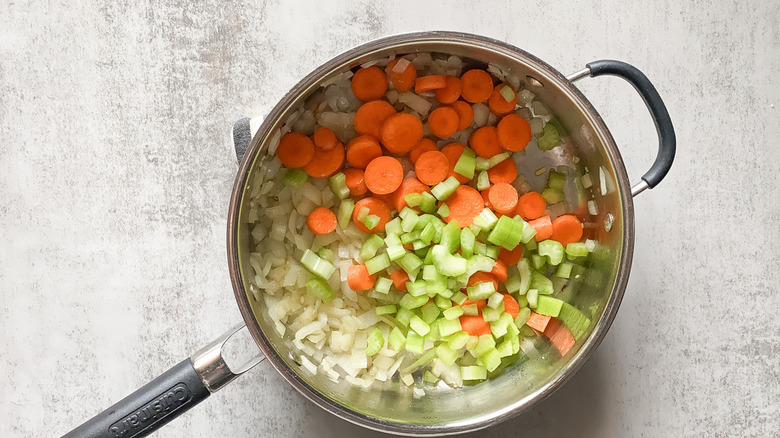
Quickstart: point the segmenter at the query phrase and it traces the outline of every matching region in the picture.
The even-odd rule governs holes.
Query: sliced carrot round
[[[488,173],[489,181],[494,184],[499,183],[506,183],[511,184],[517,177],[517,167],[512,158],[508,158],[490,169],[488,169]]]
[[[561,215],[552,221],[552,234],[551,239],[558,241],[565,246],[571,243],[577,242],[582,238],[583,232],[582,224],[576,216],[568,214],[566,215]]]
[[[500,259],[496,259],[496,263],[490,273],[492,275],[496,278],[499,283],[503,283],[507,281],[508,276],[508,272],[507,265]]]
[[[460,183],[465,183],[469,181],[469,179],[459,174],[454,171],[455,166],[463,152],[465,148],[465,146],[459,143],[452,143],[442,148],[441,152],[447,157],[449,165],[449,171],[448,176],[452,176],[456,178]]]
[[[517,106],[517,97],[514,89],[510,85],[501,83],[494,88],[488,101],[489,108],[492,113],[501,116],[510,113]],[[505,87],[509,87],[515,97],[508,102],[501,93],[501,90]]]
[[[397,190],[393,194],[393,204],[397,212],[402,211],[407,205],[405,198],[406,194],[417,193],[431,192],[429,187],[421,182],[417,178],[411,177],[403,180],[403,181]]]
[[[380,129],[380,139],[383,145],[393,154],[403,154],[407,153],[415,147],[422,138],[423,132],[423,127],[421,121],[413,115],[406,113],[398,113],[387,118]]]
[[[318,149],[311,160],[304,168],[307,173],[313,177],[321,178],[330,176],[338,171],[342,166],[344,161],[345,153],[344,147],[340,143],[332,149],[327,151]]]
[[[490,158],[503,152],[503,150],[498,141],[497,131],[496,127],[490,126],[485,126],[475,130],[469,139],[469,144],[472,150],[479,156],[485,158]]]
[[[415,93],[419,94],[428,91],[439,89],[446,87],[446,77],[443,75],[428,75],[430,76],[418,77],[415,83]]]
[[[391,104],[383,100],[376,100],[367,102],[360,106],[355,114],[353,123],[355,131],[361,135],[370,135],[376,138],[379,138],[381,126],[387,118],[397,113]]]
[[[507,294],[503,294],[504,311],[512,316],[513,319],[517,317],[519,313],[520,308],[518,303],[511,295]]]
[[[488,198],[492,208],[503,215],[511,215],[514,211],[517,205],[518,199],[518,194],[516,189],[511,185],[507,183],[498,183],[491,186],[488,191]]]
[[[389,194],[395,191],[401,184],[403,180],[403,168],[400,162],[395,158],[386,156],[382,156],[373,159],[365,168],[364,177],[367,188],[374,194],[383,195]]]
[[[346,158],[348,163],[354,167],[363,169],[374,159],[382,155],[382,150],[380,145],[376,139],[369,135],[363,135],[353,139],[347,144],[346,151]]]
[[[306,166],[313,159],[315,152],[314,144],[306,135],[290,132],[281,137],[276,153],[282,163],[289,168],[298,168]]]
[[[408,274],[402,269],[398,269],[390,274],[390,278],[392,281],[395,288],[399,291],[406,291],[407,289],[406,284],[409,280]]]
[[[364,177],[364,171],[359,168],[351,167],[343,171],[346,181],[345,181],[347,188],[349,188],[351,196],[355,197],[364,195],[368,190],[365,184]]]
[[[355,96],[362,101],[370,101],[379,99],[385,94],[388,85],[386,75],[382,70],[375,66],[365,68],[361,68],[353,74],[351,81],[351,88]]]
[[[326,127],[320,127],[314,132],[313,136],[313,140],[315,147],[324,150],[330,150],[334,148],[339,144],[339,140],[336,135],[334,131]]]
[[[410,62],[405,61],[407,64],[405,68],[399,72],[396,67],[401,58],[396,58],[389,62],[385,70],[387,76],[391,83],[398,91],[402,92],[410,90],[414,85],[417,75],[415,67]]]
[[[433,110],[429,115],[427,122],[432,133],[438,137],[443,138],[447,138],[453,135],[457,130],[459,123],[459,117],[457,112],[452,108],[446,106],[442,106]]]
[[[544,216],[537,219],[530,221],[529,224],[534,228],[536,232],[535,239],[537,242],[548,239],[552,236],[553,230],[552,223],[549,216]]]
[[[332,232],[336,229],[337,223],[337,219],[334,213],[330,210],[324,207],[318,207],[309,214],[306,221],[308,229],[315,235],[320,235]]]
[[[462,229],[472,224],[473,220],[484,208],[484,201],[478,190],[466,185],[460,185],[452,195],[447,198],[445,202],[449,209],[449,215],[443,219],[448,223],[456,219]]]
[[[391,215],[391,211],[387,204],[381,200],[375,197],[367,197],[356,202],[352,216],[353,221],[358,229],[366,233],[376,233],[384,231],[386,223],[390,221]],[[379,221],[375,227],[369,230],[364,223],[360,220],[358,218],[360,212],[364,207],[369,209],[369,215],[375,215],[379,217]]]
[[[518,263],[522,257],[522,247],[523,246],[519,245],[512,250],[506,250],[505,248],[501,247],[499,251],[499,257],[502,261],[508,265],[514,265]]]
[[[489,99],[493,90],[493,81],[491,75],[484,70],[475,69],[465,72],[461,77],[461,95],[466,102],[475,103],[483,102]]]
[[[415,163],[421,154],[430,151],[438,151],[438,148],[435,143],[431,140],[426,138],[422,138],[418,143],[409,153],[409,158],[412,163]]]
[[[515,114],[508,114],[501,119],[497,125],[497,133],[499,144],[505,149],[509,151],[518,151],[522,150],[527,146],[531,139],[531,129],[529,123],[522,116]]]
[[[472,122],[474,117],[474,113],[473,109],[471,105],[465,102],[461,101],[456,101],[448,105],[452,108],[458,113],[459,118],[458,131],[466,129],[470,126]]]
[[[479,283],[488,282],[492,282],[495,290],[498,290],[498,282],[496,278],[491,274],[487,272],[478,271],[470,276],[467,283],[467,287],[472,286]]]
[[[488,335],[492,333],[489,323],[485,322],[481,315],[460,315],[460,321],[462,330],[472,336],[477,336]]]
[[[519,197],[516,213],[526,220],[532,220],[543,216],[546,209],[546,201],[538,192],[529,192]]]
[[[436,90],[435,92],[435,96],[438,101],[443,104],[449,104],[455,102],[460,97],[461,91],[461,83],[459,78],[448,74],[445,78],[445,86]]]
[[[373,287],[376,280],[376,274],[370,275],[368,273],[367,267],[364,265],[352,265],[347,268],[347,283],[350,289],[354,291],[365,291],[370,289]]]
[[[415,163],[415,172],[419,180],[426,185],[432,186],[445,180],[449,173],[449,165],[447,157],[441,152],[437,151],[430,151],[422,154]]]

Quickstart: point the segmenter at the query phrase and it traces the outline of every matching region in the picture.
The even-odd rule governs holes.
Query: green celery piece
[[[560,190],[548,188],[542,192],[542,196],[548,204],[552,205],[561,202],[565,200],[565,194]]]
[[[465,381],[479,381],[487,379],[487,369],[482,366],[462,366],[460,369],[461,378]]]
[[[539,150],[549,150],[559,145],[561,142],[560,136],[557,128],[551,123],[546,123],[541,136],[537,138]]]
[[[570,263],[566,262],[559,264],[558,268],[555,273],[555,276],[561,278],[570,278],[571,272],[574,265]]]
[[[467,147],[468,148],[464,148],[463,152],[454,167],[454,172],[459,174],[469,180],[473,178],[475,171],[475,155],[474,151]]]
[[[488,159],[480,157],[476,157],[475,160],[475,170],[478,171],[485,171],[489,169],[490,168]]]
[[[444,203],[442,203],[439,207],[437,211],[437,214],[441,217],[448,217],[450,213],[448,205]]]
[[[326,282],[321,279],[317,278],[313,278],[306,282],[306,291],[307,295],[318,298],[324,302],[327,303],[333,300],[334,296],[334,293],[332,289]]]
[[[374,328],[368,336],[367,341],[367,346],[364,353],[368,356],[373,356],[377,354],[384,346],[385,341],[383,336],[381,332],[378,328]]]
[[[345,199],[340,202],[338,210],[337,217],[339,225],[342,229],[346,229],[350,222],[355,205],[354,201],[350,199]]]
[[[396,305],[394,304],[388,304],[390,305],[378,306],[375,309],[376,314],[379,315],[392,314],[396,313],[397,309]]]
[[[522,223],[508,216],[501,216],[488,237],[488,242],[498,245],[506,249],[511,251],[520,243],[523,236],[523,227]]]
[[[406,350],[412,353],[422,354],[424,351],[424,338],[413,331],[409,331],[407,335],[406,340],[406,344],[405,346]],[[430,351],[435,351],[434,349]],[[413,369],[417,367],[411,368]]]
[[[558,317],[569,330],[575,339],[582,337],[590,325],[591,322],[589,318],[583,314],[580,310],[568,303],[564,302],[561,307]]]
[[[359,255],[362,260],[366,260],[370,259],[375,256],[377,252],[384,244],[384,240],[380,236],[376,234],[371,234],[364,242],[361,248]]]
[[[571,259],[588,256],[589,250],[585,243],[577,242],[573,243],[569,243],[566,247],[566,252],[567,256]]]
[[[552,189],[563,191],[566,181],[566,174],[556,171],[551,169],[548,174],[547,186]]]
[[[428,302],[429,298],[427,295],[415,296],[409,294],[405,294],[401,299],[398,304],[402,309],[412,310],[421,307]],[[396,317],[401,323],[400,309]]]
[[[436,209],[436,198],[431,194],[427,192],[422,192],[422,200],[420,204],[420,208],[423,212],[428,213],[433,213]]]
[[[458,180],[455,177],[451,176],[444,181],[434,186],[431,191],[432,195],[436,197],[439,201],[443,201],[447,199],[451,195],[452,195],[460,184]]]
[[[385,226],[385,232],[387,236],[394,235],[398,236],[403,233],[401,226],[401,219],[397,217],[388,222]]]
[[[339,199],[344,199],[348,198],[350,194],[350,190],[346,184],[346,177],[344,173],[340,172],[329,178],[329,186],[334,195]]]
[[[467,227],[462,229],[460,233],[460,241],[461,251],[464,258],[470,258],[474,252],[475,236],[471,229]]]
[[[439,273],[448,277],[454,277],[466,273],[467,267],[467,261],[461,257],[451,254],[444,245],[439,244],[434,246],[431,250],[434,264],[439,272]]]
[[[323,247],[317,253],[322,259],[327,261],[331,263],[333,263],[335,259],[335,255],[333,251],[329,248]]]
[[[422,320],[429,324],[432,324],[440,314],[440,310],[434,302],[429,302],[422,306],[421,311]]]
[[[443,343],[435,348],[436,355],[444,364],[449,366],[454,364],[459,356],[459,351],[450,348],[448,344]]]
[[[282,179],[283,184],[290,187],[295,188],[299,188],[303,186],[306,182],[308,177],[307,173],[303,170],[298,168],[288,169],[286,173]]]
[[[416,333],[421,336],[425,336],[431,329],[430,325],[424,321],[420,316],[414,315],[410,320],[409,325],[412,330]]]
[[[522,295],[526,293],[530,286],[532,275],[529,263],[527,259],[523,258],[518,262],[517,266],[520,277],[520,284],[519,288],[517,292]]]
[[[441,245],[445,246],[450,254],[454,253],[460,245],[460,239],[461,229],[457,221],[454,220],[447,224],[444,228],[442,232]]]
[[[390,349],[399,352],[404,345],[406,340],[406,338],[401,330],[397,327],[393,327],[388,337],[388,345]]]
[[[321,258],[311,250],[306,249],[303,254],[300,261],[302,265],[308,269],[311,273],[320,277],[326,280],[330,278],[335,271],[335,267],[329,262]]]
[[[550,295],[554,292],[552,281],[539,271],[534,271],[531,278],[531,288],[536,289],[540,295]]]
[[[563,261],[564,253],[564,249],[563,245],[559,242],[550,239],[546,239],[538,243],[538,255],[547,257],[548,264],[555,266],[559,265]]]
[[[422,201],[423,197],[421,193],[410,193],[406,195],[405,194],[404,199],[407,205],[411,207],[415,207],[419,206]]]
[[[389,267],[390,265],[390,261],[388,255],[384,253],[370,259],[365,262],[366,267],[369,275],[372,275]]]
[[[536,313],[537,313],[554,317],[558,317],[562,306],[564,302],[556,298],[554,298],[544,295],[540,295],[537,299]]]

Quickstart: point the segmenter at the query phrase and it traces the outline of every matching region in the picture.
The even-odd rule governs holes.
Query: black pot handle
[[[659,138],[659,148],[657,157],[649,170],[642,177],[643,182],[632,187],[632,195],[636,195],[647,188],[653,188],[666,176],[672,165],[676,150],[676,138],[673,125],[664,102],[650,80],[637,68],[624,62],[613,60],[598,60],[587,64],[585,69],[567,78],[573,82],[586,76],[595,77],[603,75],[611,75],[621,77],[633,85],[644,101],[654,121]]]
[[[261,354],[253,358],[235,372],[228,367],[221,354],[222,347],[229,338],[245,325],[241,324],[227,332],[189,358],[174,366],[152,381],[65,435],[62,438],[135,438],[147,436],[205,399],[211,394],[264,359]]]

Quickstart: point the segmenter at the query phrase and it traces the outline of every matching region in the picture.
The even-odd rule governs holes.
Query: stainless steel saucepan
[[[455,434],[485,428],[523,412],[555,391],[583,365],[607,333],[621,302],[630,271],[634,241],[634,218],[632,197],[659,183],[670,169],[675,153],[675,136],[669,115],[655,88],[639,70],[625,63],[607,60],[591,62],[582,70],[566,77],[541,60],[513,46],[492,39],[460,33],[434,32],[399,35],[374,41],[335,57],[298,82],[264,119],[242,159],[231,196],[227,236],[228,266],[237,302],[246,326],[262,353],[239,370],[230,370],[222,357],[222,345],[244,325],[236,327],[145,386],[66,435],[70,437],[143,437],[192,407],[265,358],[298,391],[320,407],[355,424],[383,432],[423,436]],[[515,364],[498,377],[473,386],[429,390],[425,396],[416,399],[398,386],[366,389],[304,372],[273,327],[262,304],[248,290],[253,271],[249,263],[250,241],[247,222],[248,186],[261,167],[260,157],[284,121],[323,83],[336,75],[371,60],[418,52],[429,52],[456,55],[476,64],[493,64],[511,72],[553,112],[567,133],[563,145],[550,152],[528,151],[525,159],[537,167],[564,164],[573,167],[569,171],[588,175],[594,186],[566,197],[573,209],[589,207],[594,214],[588,224],[599,249],[589,257],[587,274],[571,304],[589,311],[593,321],[585,334],[568,354],[561,358],[554,352],[540,351],[543,356],[553,358],[548,368],[531,372]],[[620,76],[634,86],[651,112],[660,138],[658,156],[648,172],[632,187],[617,147],[600,115],[574,84],[581,79],[604,75]]]

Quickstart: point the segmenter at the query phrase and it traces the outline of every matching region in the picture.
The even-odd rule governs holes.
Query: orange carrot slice
[[[443,104],[450,104],[456,101],[460,97],[461,91],[461,83],[459,78],[448,74],[445,78],[445,86],[435,90],[435,96],[438,101]]]
[[[489,108],[492,113],[501,116],[510,113],[517,106],[517,97],[514,89],[510,85],[501,83],[494,88],[488,101]],[[514,95],[514,99],[507,101],[501,93],[501,90],[505,87],[509,87]]]
[[[326,234],[334,231],[337,225],[337,219],[334,213],[328,209],[323,207],[319,207],[315,209],[308,215],[306,223],[308,228],[313,234],[318,235]]]
[[[497,125],[497,133],[499,144],[505,149],[509,151],[518,151],[522,150],[527,146],[531,139],[531,129],[529,123],[522,116],[515,114],[508,114],[501,119]]]
[[[347,283],[350,289],[354,291],[365,291],[370,289],[373,287],[376,280],[376,274],[369,275],[366,265],[353,265],[348,267],[347,272]]]
[[[465,72],[461,77],[461,95],[466,102],[475,103],[483,102],[489,99],[493,90],[493,81],[491,75],[484,70],[475,69]]]
[[[496,127],[490,126],[484,126],[474,131],[469,139],[469,145],[479,157],[490,158],[503,152],[503,149],[498,142],[497,131]]]
[[[417,193],[422,193],[426,192],[430,193],[430,188],[417,179],[418,178],[407,178],[402,182],[400,186],[393,194],[393,204],[398,212],[402,211],[407,205],[405,198],[406,194]]]
[[[433,110],[429,115],[427,122],[432,134],[433,134],[441,138],[447,138],[453,135],[457,131],[459,124],[459,117],[457,112],[452,108],[447,106],[443,106]]]
[[[438,148],[435,143],[431,140],[426,138],[422,138],[418,143],[409,153],[409,158],[412,163],[416,163],[417,159],[424,153],[430,151],[438,151]]]
[[[304,170],[313,177],[322,178],[327,177],[337,172],[343,165],[345,154],[345,150],[342,144],[340,142],[337,146],[330,150],[323,150],[319,149],[315,150],[314,156],[308,164],[304,166]]]
[[[517,317],[519,313],[519,304],[511,295],[507,294],[503,294],[504,310],[505,312],[510,314],[513,319]]]
[[[485,322],[481,315],[461,315],[460,320],[462,330],[472,336],[478,336],[491,334],[491,329],[489,323]]]
[[[506,183],[511,184],[517,177],[517,168],[515,163],[512,158],[508,158],[492,168],[488,169],[488,173],[489,181],[494,184],[501,183]]]
[[[432,186],[445,180],[449,173],[449,165],[447,157],[441,152],[437,151],[430,151],[422,154],[415,163],[415,172],[419,180],[426,185]]]
[[[413,115],[406,113],[398,113],[387,118],[380,129],[380,139],[383,145],[393,154],[403,154],[407,153],[415,147],[422,138],[423,133],[423,129],[421,121]]]
[[[532,220],[541,217],[546,209],[546,201],[538,192],[529,192],[519,197],[516,213],[526,220]]]
[[[498,183],[491,186],[488,190],[488,198],[492,209],[504,215],[511,215],[514,211],[517,205],[518,199],[518,194],[516,189],[508,183]]]
[[[356,112],[354,118],[354,128],[357,133],[361,135],[370,135],[377,139],[380,134],[380,129],[385,120],[396,113],[392,105],[383,100],[374,100],[363,104]]]
[[[336,147],[340,143],[334,131],[326,127],[320,127],[314,132],[313,139],[314,145],[318,148],[324,150],[330,150]]]
[[[530,221],[529,224],[532,225],[536,232],[535,238],[537,242],[548,239],[552,236],[553,230],[552,224],[549,216],[544,216],[537,219]]]
[[[291,132],[284,135],[280,140],[276,153],[282,163],[289,168],[298,168],[306,166],[313,158],[315,154],[315,150],[313,142],[305,135]]]
[[[361,68],[354,73],[351,82],[351,88],[355,96],[362,101],[370,101],[379,99],[385,94],[388,85],[387,78],[384,72],[375,66],[365,68]]]
[[[400,291],[407,291],[406,284],[409,280],[407,273],[402,269],[398,269],[390,274],[390,278],[393,282],[395,288]]]
[[[352,216],[353,221],[358,229],[366,233],[375,233],[384,231],[385,226],[390,219],[391,215],[390,208],[381,200],[375,197],[367,197],[356,202]],[[377,225],[373,228],[369,230],[363,222],[357,218],[364,207],[369,209],[369,215],[377,215],[380,219]]]
[[[540,332],[544,332],[552,317],[545,315],[538,314],[532,311],[531,315],[526,323],[528,326]]]
[[[350,196],[356,197],[364,195],[368,190],[365,184],[364,177],[364,171],[359,168],[352,167],[344,170],[343,172],[346,178],[345,181],[346,185],[350,190]]]
[[[564,246],[580,240],[583,234],[583,229],[582,224],[576,216],[568,214],[559,217],[552,221],[552,234],[551,239],[558,241]]]
[[[523,246],[519,245],[514,249],[510,251],[505,249],[506,248],[501,247],[499,251],[499,259],[503,261],[507,265],[514,265],[518,263],[522,257],[522,247]]]
[[[417,73],[415,67],[410,63],[400,72],[396,71],[396,66],[400,59],[399,57],[389,62],[385,70],[385,71],[390,82],[398,91],[402,92],[410,90],[414,85],[415,81],[417,78]]]
[[[383,195],[393,193],[401,184],[403,180],[403,168],[400,162],[395,158],[386,156],[382,156],[373,159],[365,168],[364,177],[367,188],[374,194]]]
[[[381,147],[375,138],[369,135],[362,135],[355,138],[348,143],[346,149],[346,158],[348,163],[354,167],[363,169],[374,159],[382,155],[382,151]]]
[[[484,201],[478,190],[466,185],[460,185],[451,196],[447,198],[445,202],[449,209],[449,215],[443,219],[448,223],[456,219],[462,229],[472,224],[473,220],[484,208]]]
[[[415,82],[415,93],[420,93],[433,90],[444,88],[446,87],[446,77],[443,75],[428,75],[430,76],[418,77]]]

